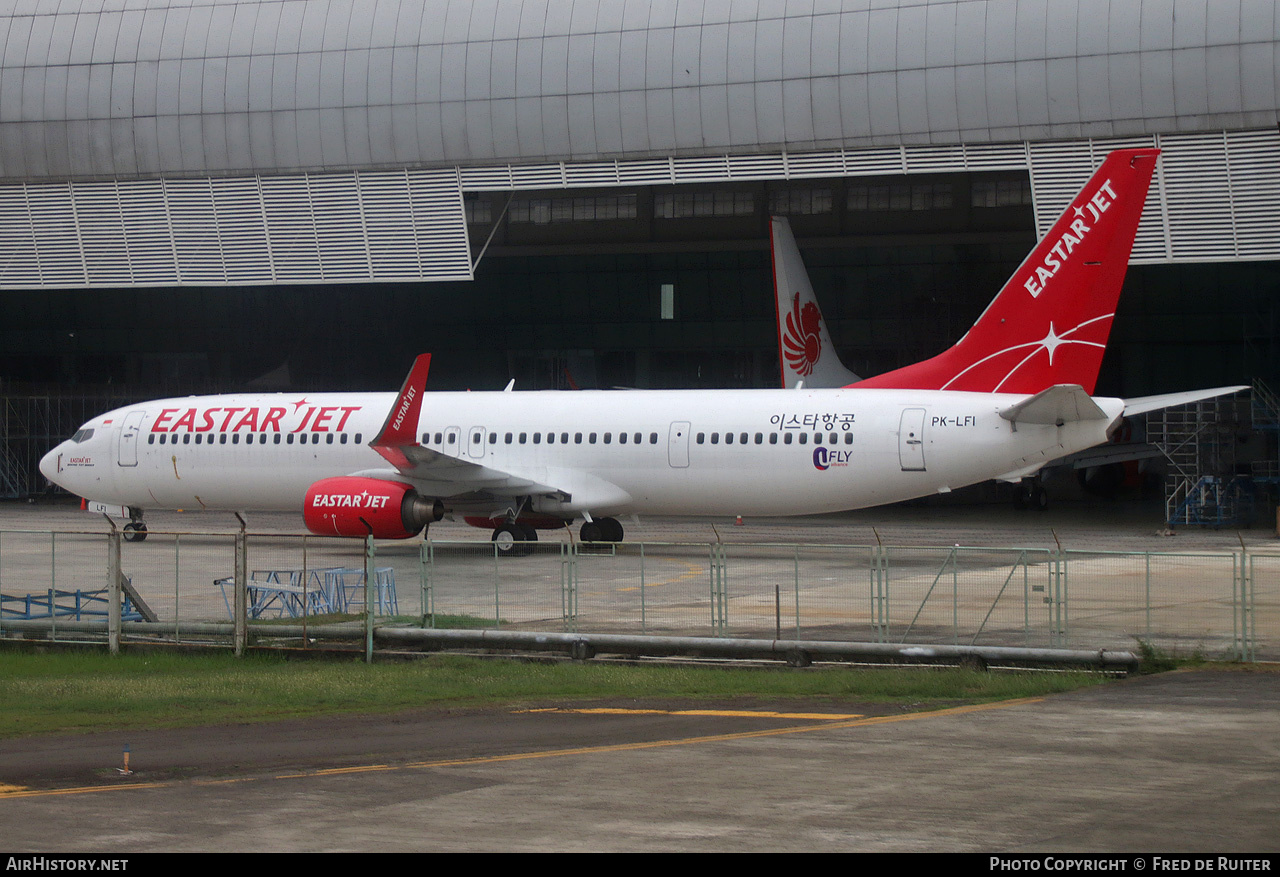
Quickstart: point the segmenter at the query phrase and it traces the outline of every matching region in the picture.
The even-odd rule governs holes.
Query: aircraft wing
[[[471,495],[491,497],[532,494],[567,497],[566,491],[511,472],[495,469],[474,461],[433,450],[420,444],[417,429],[431,358],[431,354],[423,354],[416,359],[383,426],[370,446],[393,466],[394,470],[365,470],[349,474],[365,477],[409,480],[426,495],[444,498]]]

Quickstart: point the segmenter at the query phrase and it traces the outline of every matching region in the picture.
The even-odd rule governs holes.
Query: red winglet
[[[418,444],[416,431],[432,354],[423,354],[417,357],[380,432],[370,446],[399,469],[409,469],[411,465],[401,448]]]

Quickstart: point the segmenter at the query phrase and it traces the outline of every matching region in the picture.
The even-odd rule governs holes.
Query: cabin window
[[[442,443],[443,438],[443,434],[437,431],[434,438],[434,444],[438,445]]]
[[[334,434],[328,432],[325,439],[326,444],[334,444]],[[276,443],[279,443],[279,436],[276,436]]]
[[[518,442],[521,444],[527,444],[527,433],[521,432],[518,437]]]
[[[853,444],[853,433],[845,433],[844,438],[844,442],[847,446]]]
[[[755,435],[755,443],[758,445],[763,443],[763,434],[758,432]]]
[[[591,432],[588,436],[588,442],[592,444],[597,443],[597,433]]]
[[[718,432],[712,432],[711,435],[711,444],[715,445],[719,443],[719,436]]]
[[[422,433],[421,443],[425,445],[429,442],[429,433]]]
[[[489,434],[488,442],[492,445],[497,443],[498,438],[498,434],[495,432]]]
[[[541,444],[541,433],[536,431],[533,435],[533,444]]]
[[[290,445],[294,445],[294,434],[289,434],[286,438],[286,444]]]
[[[815,445],[821,445],[823,442],[823,435],[820,433],[815,433],[813,438]]]
[[[513,433],[507,432],[504,437],[504,443],[510,445],[513,441]]]
[[[232,443],[235,444],[239,444],[239,435],[235,433],[232,437]]]
[[[799,444],[803,445],[807,443],[808,435],[809,434],[801,433],[799,435]]]
[[[744,444],[748,443],[748,433],[742,432],[739,437],[739,443]]]
[[[696,444],[703,444],[705,439],[705,433],[700,432],[696,434]]]
[[[574,440],[575,444],[581,444],[583,440],[583,434],[579,432],[580,433],[575,433],[575,438]]]
[[[569,434],[566,432],[562,432],[560,435],[560,442],[563,444],[567,444],[569,441]]]
[[[554,432],[549,432],[547,435],[547,444],[554,444],[556,436]]]
[[[224,446],[227,442],[227,436],[224,432],[219,435],[219,444]]]
[[[455,443],[456,435],[455,433],[448,433],[446,436],[446,444],[452,445]]]
[[[183,435],[183,444],[189,444],[192,436],[188,433]]]
[[[734,440],[734,434],[728,431],[725,436],[725,444],[730,445],[728,444],[733,444]]]
[[[273,443],[277,445],[281,443],[281,435],[278,433],[273,436]]]
[[[650,444],[656,445],[658,441],[658,433],[654,432],[650,434]]]
[[[612,437],[610,432],[603,433],[603,444],[611,444],[611,437]]]
[[[355,436],[354,440],[356,443],[360,443],[362,438],[362,434],[360,433],[356,433]]]
[[[783,436],[784,440],[784,444],[788,445],[792,443],[793,439],[793,435],[790,433],[784,433]]]
[[[778,441],[778,433],[771,433],[769,436],[769,443],[772,445],[776,445]]]
[[[624,432],[619,434],[619,444],[626,444],[628,439],[628,434]]]
[[[154,444],[155,442],[155,435],[153,434],[149,434],[148,437],[148,444]]]
[[[340,435],[339,443],[344,445],[348,443],[348,435],[344,433]]]

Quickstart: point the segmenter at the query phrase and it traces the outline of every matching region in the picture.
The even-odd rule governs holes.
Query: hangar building
[[[4,492],[21,491],[27,461],[93,411],[127,398],[237,389],[394,388],[416,352],[433,351],[433,387],[580,386],[686,387],[775,386],[778,381],[767,216],[790,215],[841,357],[856,372],[870,375],[934,353],[962,334],[1108,149],[1157,144],[1164,156],[1148,202],[1099,391],[1128,395],[1267,378],[1280,373],[1280,11],[1265,0],[330,0],[15,0],[0,18],[0,386],[6,398]]]

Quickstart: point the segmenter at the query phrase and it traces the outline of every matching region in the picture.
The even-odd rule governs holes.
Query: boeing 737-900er
[[[448,513],[491,530],[499,551],[513,551],[545,529],[583,518],[583,541],[620,541],[619,515],[798,515],[860,508],[914,498],[991,479],[1018,480],[1052,460],[1103,443],[1122,416],[1237,391],[1232,387],[1129,400],[1091,397],[1158,151],[1130,148],[1111,153],[965,336],[936,357],[841,388],[738,390],[464,392],[425,393],[429,354],[416,360],[399,394],[243,394],[169,399],[125,407],[94,418],[43,458],[40,469],[52,481],[103,509],[130,515],[126,537],[144,539],[143,509],[301,510],[308,529],[316,534],[408,539]],[[806,347],[792,345],[785,355],[802,363]]]

